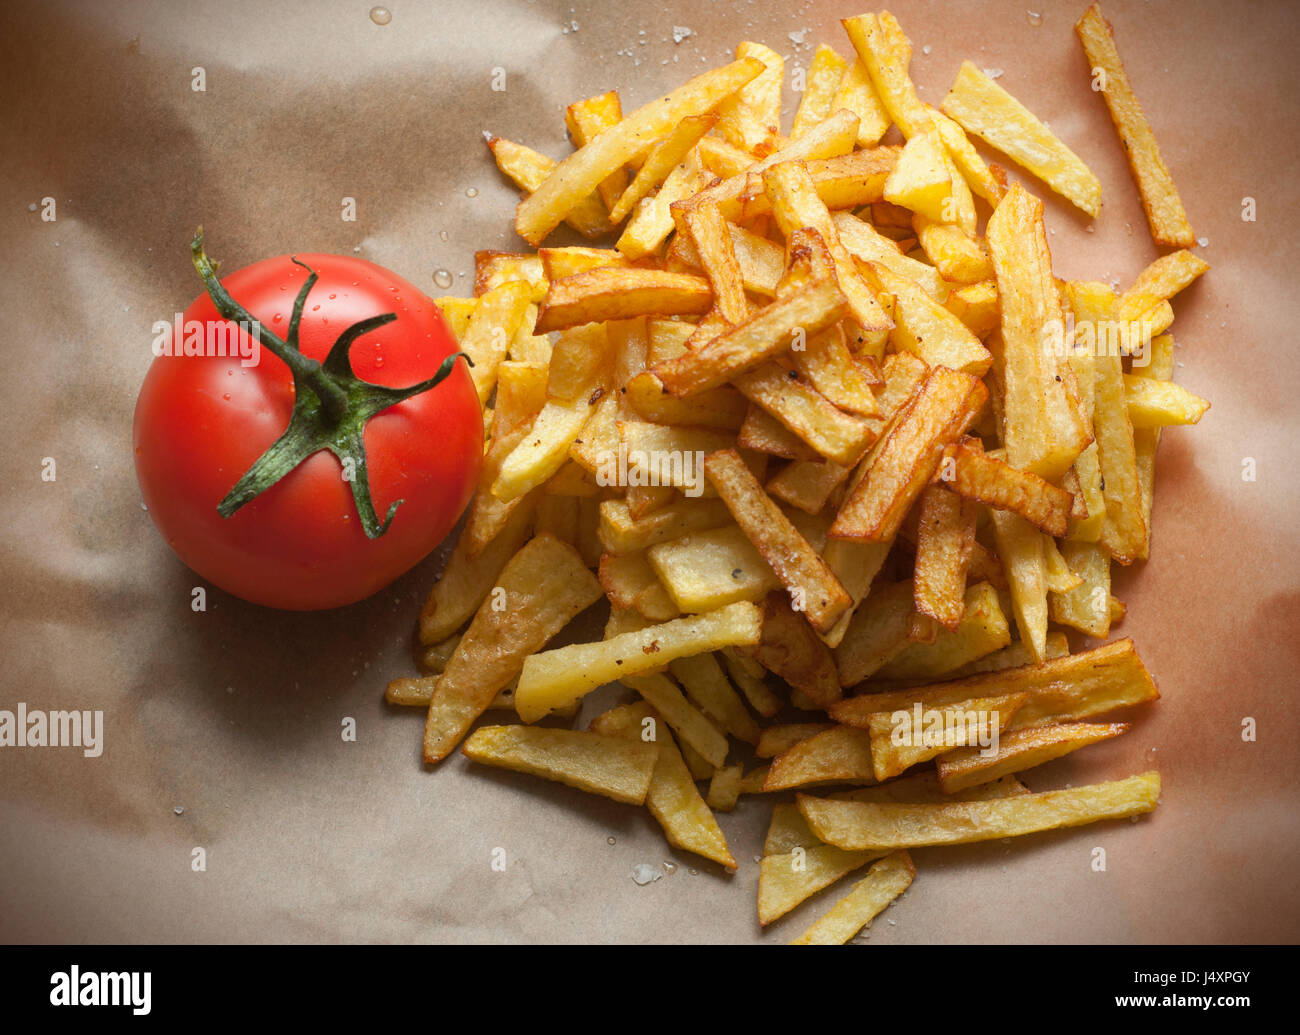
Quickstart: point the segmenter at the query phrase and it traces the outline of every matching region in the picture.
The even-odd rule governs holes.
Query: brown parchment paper
[[[282,614],[251,607],[209,588],[206,614],[190,611],[195,577],[174,558],[142,509],[130,455],[133,400],[150,360],[151,329],[198,294],[186,243],[199,222],[228,270],[293,249],[359,253],[427,287],[442,268],[469,294],[474,249],[519,247],[510,223],[517,194],[496,173],[480,134],[487,129],[562,156],[564,104],[616,86],[629,109],[725,58],[742,38],[764,41],[803,67],[821,40],[852,53],[837,19],[859,12],[841,3],[391,2],[391,24],[373,24],[367,1],[186,3],[6,3],[0,11],[0,297],[3,557],[0,561],[0,707],[103,709],[104,755],[89,760],[73,749],[0,749],[0,941],[786,941],[830,905],[835,888],[761,936],[755,918],[756,862],[770,804],[753,798],[720,819],[742,868],[733,878],[670,850],[643,812],[455,758],[431,773],[418,760],[422,715],[383,704],[384,682],[411,671],[411,627],[446,549],[373,599],[334,614]],[[871,929],[869,942],[1294,941],[1300,932],[1296,791],[1300,590],[1295,459],[1300,362],[1296,336],[1296,6],[1113,0],[1104,7],[1213,271],[1177,300],[1178,381],[1214,400],[1199,428],[1167,430],[1159,452],[1152,560],[1117,579],[1130,613],[1117,632],[1134,637],[1164,694],[1131,734],[1029,774],[1031,788],[1049,788],[1160,768],[1163,805],[1147,819],[958,849],[917,851],[917,882]],[[1057,274],[1127,282],[1156,255],[1118,142],[1070,28],[1083,2],[898,3],[892,6],[913,41],[920,96],[937,104],[965,57],[990,70],[1083,157],[1104,182],[1104,213],[1094,226],[1044,189]],[[678,863],[647,887],[632,882],[634,865]],[[42,458],[56,458],[57,481],[41,481]],[[356,221],[341,220],[342,198],[356,198]],[[56,222],[41,221],[43,198],[56,199]],[[1243,197],[1256,199],[1257,221],[1242,221]],[[1092,871],[1093,848],[1106,848],[1107,871]],[[1259,739],[1242,742],[1243,718],[1254,718]],[[356,719],[357,742],[342,741],[344,718]]]

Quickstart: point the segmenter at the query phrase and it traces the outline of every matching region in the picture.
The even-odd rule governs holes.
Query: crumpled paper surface
[[[198,294],[186,243],[199,222],[228,270],[291,249],[359,253],[427,287],[440,268],[468,295],[476,248],[519,248],[511,223],[516,193],[496,172],[480,135],[486,129],[564,155],[563,105],[617,86],[628,109],[722,61],[742,38],[760,39],[805,67],[819,41],[852,53],[837,19],[859,12],[842,4],[505,2],[393,3],[390,24],[372,23],[367,2],[182,4],[8,3],[0,14],[3,376],[1,707],[102,709],[106,724],[101,758],[68,749],[0,748],[0,941],[787,941],[843,892],[836,887],[761,936],[753,905],[768,802],[752,797],[721,821],[742,868],[733,878],[668,849],[645,812],[525,777],[470,766],[459,755],[432,773],[419,763],[422,713],[384,705],[384,682],[411,671],[411,628],[446,548],[372,600],[332,614],[261,611],[210,589],[205,614],[189,609],[196,578],[175,559],[142,510],[130,456],[133,400],[150,360],[151,329]],[[1117,579],[1132,635],[1164,694],[1131,734],[1028,774],[1035,790],[1159,769],[1165,780],[1162,806],[1148,818],[961,848],[916,851],[917,882],[870,930],[869,942],[1296,940],[1300,900],[1294,880],[1300,599],[1297,526],[1296,178],[1294,5],[1111,1],[1105,9],[1213,271],[1176,301],[1179,381],[1214,401],[1200,427],[1166,431],[1159,453],[1152,561]],[[913,41],[920,96],[937,104],[965,57],[990,70],[1090,164],[1104,182],[1104,213],[1095,225],[1047,195],[1057,275],[1127,282],[1156,255],[1120,147],[1071,29],[1083,2],[900,3],[892,7]],[[646,887],[632,882],[634,865],[678,864]],[[1258,221],[1242,221],[1243,197],[1256,198]],[[341,220],[342,198],[356,198],[356,221]],[[43,458],[56,458],[57,480],[41,481]],[[341,739],[344,718],[357,720],[356,743]],[[41,220],[45,197],[56,199],[56,221]],[[1106,872],[1092,869],[1095,847],[1106,848]],[[1247,716],[1259,737],[1242,742]]]

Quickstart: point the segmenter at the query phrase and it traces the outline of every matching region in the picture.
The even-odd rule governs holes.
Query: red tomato
[[[240,355],[160,355],[151,365],[138,398],[134,422],[136,468],[148,514],[181,559],[202,577],[244,600],[277,608],[311,610],[340,606],[365,598],[393,581],[432,551],[449,533],[471,497],[479,475],[483,445],[482,411],[466,364],[457,360],[449,376],[432,388],[379,412],[365,424],[364,441],[369,487],[381,522],[395,500],[402,499],[387,530],[373,539],[366,535],[343,463],[328,450],[315,453],[226,519],[218,513],[218,503],[289,425],[296,389],[289,367],[268,348],[260,347],[257,365],[245,365]],[[349,349],[354,375],[365,381],[399,389],[431,378],[458,346],[436,304],[406,280],[360,258],[310,254],[295,256],[320,275],[306,299],[299,328],[301,353],[323,362],[338,336],[353,323],[385,313],[396,313],[396,320],[360,336]],[[256,263],[221,279],[230,296],[281,339],[286,338],[295,300],[309,273],[287,255]],[[232,330],[205,293],[185,311],[183,320]],[[230,336],[250,353],[252,340],[241,330]]]

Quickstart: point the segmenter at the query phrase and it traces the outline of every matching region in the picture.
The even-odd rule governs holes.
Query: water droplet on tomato
[[[230,401],[231,397],[231,393],[223,393],[223,399],[226,401]]]
[[[277,323],[281,322],[282,318],[282,314],[276,313],[273,318],[273,322]]]
[[[336,293],[330,293],[328,297],[331,301],[337,297]]]
[[[312,311],[318,311],[321,305],[317,304],[313,306]]]
[[[433,274],[434,283],[441,288],[449,288],[453,282],[452,274],[448,270],[440,269]]]
[[[376,367],[382,367],[384,363],[383,356],[376,356],[374,362]]]

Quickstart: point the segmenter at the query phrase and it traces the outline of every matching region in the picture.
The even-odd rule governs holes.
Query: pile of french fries
[[[767,925],[847,873],[868,868],[849,893],[798,941],[848,942],[913,881],[909,848],[1001,838],[1149,812],[1160,794],[1154,771],[1088,787],[1030,793],[1015,774],[1131,728],[1099,717],[1155,700],[1157,687],[1127,638],[1071,653],[1065,629],[1104,642],[1125,608],[1110,592],[1111,568],[1148,557],[1155,453],[1162,427],[1196,422],[1209,404],[1174,383],[1170,299],[1208,267],[1186,249],[1160,257],[1126,290],[1054,278],[1041,200],[979,154],[972,135],[1095,218],[1102,186],[1083,161],[1001,86],[967,61],[939,109],[920,101],[909,74],[910,43],[891,13],[845,19],[852,57],[818,48],[789,135],[781,134],[782,57],[761,44],[741,43],[735,59],[624,116],[616,91],[570,105],[566,121],[577,150],[558,163],[514,142],[488,139],[499,168],[524,191],[515,227],[536,253],[478,253],[474,297],[439,300],[472,363],[488,432],[482,478],[459,540],[419,619],[424,675],[391,683],[387,700],[428,709],[422,755],[432,765],[459,748],[473,761],[535,774],[650,810],[672,846],[736,870],[717,816],[745,796],[797,792],[775,804],[760,871],[758,918]],[[1076,27],[1128,151],[1159,244],[1192,245],[1190,225],[1095,4]],[[603,640],[548,646],[576,617],[605,598],[610,609]],[[585,694],[616,681],[636,696],[571,730]],[[613,248],[543,246],[561,222],[592,238],[618,233]],[[943,736],[899,740],[899,717],[921,712],[940,717]],[[470,728],[491,710],[507,713],[506,724]],[[996,749],[970,737],[969,714]]]

